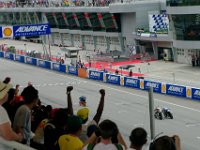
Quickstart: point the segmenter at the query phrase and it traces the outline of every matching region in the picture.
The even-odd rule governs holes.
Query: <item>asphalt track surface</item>
[[[101,119],[110,119],[116,122],[122,134],[127,142],[130,133],[132,129],[139,126],[144,127],[150,135],[148,93],[144,91],[121,87],[94,81],[86,79],[82,79],[77,77],[48,70],[24,64],[3,59],[0,59],[0,79],[3,80],[6,76],[10,76],[12,79],[12,85],[21,84],[21,89],[26,86],[29,81],[38,89],[41,101],[45,104],[50,104],[54,107],[66,107],[66,86],[73,85],[74,89],[72,92],[72,96],[74,108],[78,105],[78,97],[83,95],[87,97],[87,102],[90,109],[90,118],[92,118],[96,110],[100,98],[99,89],[103,88],[106,90],[105,105],[103,114]],[[173,120],[168,119],[160,120],[155,120],[156,135],[157,133],[164,132],[163,134],[171,135],[178,134],[181,139],[182,150],[199,150],[200,144],[200,102],[193,101],[186,99],[182,99],[175,97],[171,97],[163,95],[154,94],[154,100],[155,106],[165,106],[170,108],[173,112],[174,116]]]

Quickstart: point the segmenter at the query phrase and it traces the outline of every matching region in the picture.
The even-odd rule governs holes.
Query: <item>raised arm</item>
[[[99,91],[101,95],[100,101],[98,106],[97,111],[93,119],[97,124],[98,124],[102,115],[103,110],[104,106],[105,91],[104,89],[103,89],[102,89]]]
[[[71,96],[71,91],[73,90],[73,86],[68,86],[67,88],[66,95],[67,93],[67,97],[68,111],[69,115],[73,116],[72,115],[74,114],[73,111],[72,101]]]

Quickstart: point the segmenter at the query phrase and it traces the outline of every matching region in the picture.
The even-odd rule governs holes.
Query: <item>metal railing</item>
[[[13,141],[8,141],[1,138],[0,139],[0,144],[1,144],[10,148],[12,148],[18,150],[37,150],[35,149],[34,149],[26,145]]]

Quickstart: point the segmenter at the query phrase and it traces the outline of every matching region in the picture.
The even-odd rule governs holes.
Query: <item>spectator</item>
[[[116,69],[115,72],[116,75],[120,74],[119,73],[118,69]]]
[[[180,140],[179,136],[175,135],[171,137],[167,136],[164,136],[160,137],[154,141],[150,144],[150,150],[181,150],[180,141]]]
[[[132,73],[132,69],[130,69],[129,74],[130,77],[132,77],[133,71]]]
[[[77,114],[78,117],[81,118],[83,124],[82,129],[83,130],[81,134],[80,139],[84,142],[88,139],[87,134],[87,128],[91,125],[97,125],[99,122],[103,111],[104,105],[105,90],[103,89],[102,88],[99,92],[101,95],[100,101],[98,106],[97,111],[95,115],[92,120],[91,122],[90,120],[90,122],[86,124],[86,123],[88,120],[89,113],[89,109],[87,108],[83,108],[78,111]],[[69,114],[73,115],[72,101],[71,98],[71,91],[74,89],[72,88],[74,87],[71,86],[67,87],[67,96],[68,106]]]
[[[83,146],[83,142],[79,139],[79,137],[82,131],[82,122],[80,118],[76,116],[70,116],[68,120],[68,130],[69,134],[65,134],[61,136],[60,137],[58,141],[60,149],[61,150],[81,150]]]
[[[68,110],[66,109],[58,109],[55,113],[55,115],[53,119],[47,123],[44,129],[44,149],[47,150],[55,150],[59,149],[58,140],[60,136],[65,134],[69,132],[66,131],[68,116]]]
[[[195,56],[196,55],[192,54],[192,65],[194,68],[195,64]]]
[[[34,136],[32,141],[31,143],[31,147],[35,148],[39,150],[43,150],[44,148],[44,131],[45,127],[50,120],[51,119],[51,115],[52,107],[51,105],[47,105],[44,110],[45,115],[46,113],[46,118],[44,115],[44,119],[40,122],[35,131],[35,136]]]
[[[13,127],[14,129],[17,133],[21,133],[23,135],[23,139],[22,143],[29,145],[30,143],[30,139],[32,138],[31,125],[31,109],[37,104],[38,100],[38,92],[33,86],[29,86],[25,88],[24,89],[22,92],[22,96],[24,99],[25,104],[21,106],[18,108],[16,113],[14,119]]]
[[[93,150],[91,149],[100,150],[109,150],[107,149],[114,150],[124,150],[126,147],[126,145],[115,123],[110,120],[103,120],[99,125],[99,130],[96,130],[95,134],[92,135],[88,141],[89,141],[89,144],[84,147],[83,150],[89,150],[87,149]],[[93,139],[93,140],[95,139],[94,136],[98,137],[99,135],[100,137],[100,142],[96,144],[91,144],[95,141],[90,140]],[[112,141],[113,137],[117,136],[117,141]]]
[[[142,150],[143,145],[147,142],[147,133],[143,128],[139,127],[137,128],[134,129],[134,131],[133,129],[129,138],[131,143],[130,148],[126,150]]]
[[[1,115],[0,120],[0,139],[2,138],[6,140],[12,141],[16,141],[20,142],[22,140],[22,136],[19,132],[19,134],[16,133],[12,130],[10,121],[5,109],[2,107],[2,103],[3,104],[7,101],[8,95],[7,93],[12,86],[13,85],[7,84],[7,85],[0,81],[0,117]],[[8,150],[9,148],[1,144],[0,145],[0,149],[3,150]]]

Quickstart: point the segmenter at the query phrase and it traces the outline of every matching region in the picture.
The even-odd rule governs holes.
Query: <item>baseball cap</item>
[[[80,98],[79,96],[79,100],[82,102],[86,102],[86,97],[85,96],[81,96]]]
[[[79,109],[77,113],[77,115],[80,119],[84,120],[88,118],[89,113],[89,109],[87,108],[81,108],[83,109]]]
[[[12,85],[10,84],[6,84],[1,81],[0,82],[0,100],[5,96],[12,87]]]

